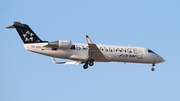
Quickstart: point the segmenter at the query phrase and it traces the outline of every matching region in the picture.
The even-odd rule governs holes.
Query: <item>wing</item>
[[[105,61],[109,61],[109,58],[102,53],[96,45],[97,44],[93,44],[89,37],[87,36],[89,35],[86,35],[86,39],[88,44],[89,49],[88,56],[89,54],[88,60],[91,60],[92,59],[96,61],[100,61],[104,62]]]
[[[58,64],[76,64],[74,65],[82,64],[82,62],[80,61],[75,61],[63,62],[57,62],[53,56],[52,59],[53,63]]]

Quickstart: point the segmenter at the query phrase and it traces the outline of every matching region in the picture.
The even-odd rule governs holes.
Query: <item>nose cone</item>
[[[158,56],[156,60],[157,62],[158,63],[165,62],[165,59],[161,58],[163,57]]]

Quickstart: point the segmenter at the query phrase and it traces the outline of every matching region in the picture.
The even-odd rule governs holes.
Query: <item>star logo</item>
[[[29,42],[34,40],[33,39],[34,34],[30,32],[28,31],[30,30],[26,31],[25,35],[24,33],[23,36],[26,42],[27,41]]]

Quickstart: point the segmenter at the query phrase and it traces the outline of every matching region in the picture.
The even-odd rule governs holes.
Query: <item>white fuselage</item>
[[[108,62],[125,62],[142,63],[148,63],[150,64],[155,63],[159,63],[164,61],[162,57],[152,51],[149,51],[149,49],[141,47],[123,46],[102,45],[97,45],[101,52],[110,59]],[[53,57],[67,59],[78,61],[86,61],[86,60],[88,57],[88,44],[85,44],[73,43],[71,48],[69,49],[54,49],[47,47],[43,47],[49,43],[30,43],[28,44],[24,44],[25,49],[30,51],[48,56]],[[95,61],[98,62],[105,62],[103,61]]]
[[[7,28],[15,28],[17,31],[24,44],[25,49],[36,53],[52,57],[52,59],[53,63],[58,64],[84,64],[83,68],[87,70],[88,66],[93,66],[95,61],[96,62],[120,62],[143,63],[152,64],[152,69],[150,70],[155,71],[154,67],[156,63],[166,62],[165,61],[161,56],[160,56],[151,50],[146,48],[140,47],[123,46],[103,45],[99,44],[99,45],[93,43],[87,34],[86,37],[87,44],[73,43],[69,40],[59,40],[51,42],[41,40],[33,31],[27,24],[23,24],[15,21],[13,25],[6,27]],[[68,61],[58,62],[54,59],[56,58],[67,59],[74,60],[72,61]]]

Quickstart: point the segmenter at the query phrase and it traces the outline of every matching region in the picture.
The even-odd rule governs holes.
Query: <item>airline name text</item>
[[[100,51],[105,52],[116,52],[129,53],[137,54],[142,53],[142,50],[140,49],[135,48],[131,48],[117,47],[99,47]],[[75,50],[86,50],[89,48],[87,46],[81,45],[76,45],[75,48]]]

